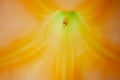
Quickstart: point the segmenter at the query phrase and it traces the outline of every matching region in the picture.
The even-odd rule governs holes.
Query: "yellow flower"
[[[111,69],[111,73],[110,73],[112,76],[112,72],[118,74],[119,76],[119,64],[120,60],[118,55],[119,51],[119,47],[113,46],[113,45],[110,41],[105,38],[104,38],[102,34],[96,31],[96,30],[100,28],[98,27],[104,25],[109,18],[113,12],[115,4],[116,4],[115,1],[103,0],[22,0],[21,2],[26,5],[26,6],[36,17],[42,23],[26,37],[18,40],[16,41],[6,48],[1,49],[0,52],[2,54],[0,57],[0,66],[1,72],[7,69],[12,70],[16,69],[21,66],[30,63],[32,63],[31,64],[34,70],[35,68],[38,70],[44,69],[43,72],[44,73],[49,77],[52,76],[52,78],[44,78],[44,79],[38,76],[34,80],[86,80],[84,77],[86,73],[90,74],[92,71],[99,70],[105,75],[108,71],[108,69]],[[22,66],[24,71],[27,67],[29,71],[29,65],[26,66]],[[49,67],[53,67],[51,68],[51,72],[48,71]],[[41,68],[44,64],[45,68]],[[43,71],[39,71],[37,74],[42,72]],[[18,73],[20,72],[16,72],[16,76]],[[17,80],[19,79],[14,79]],[[97,80],[99,79],[94,79]],[[104,80],[106,79],[101,79]]]

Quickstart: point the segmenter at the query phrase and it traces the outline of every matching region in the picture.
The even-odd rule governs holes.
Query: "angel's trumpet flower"
[[[120,54],[119,56],[120,51],[120,47],[113,44],[100,33],[96,31],[96,28],[99,29],[98,27],[103,25],[107,22],[109,17],[111,16],[112,12],[111,10],[114,10],[115,2],[112,0],[111,1],[107,0],[52,0],[23,0],[19,2],[21,2],[35,15],[38,20],[38,21],[42,22],[39,26],[34,29],[30,34],[25,37],[12,42],[10,46],[0,48],[0,80],[120,80]]]

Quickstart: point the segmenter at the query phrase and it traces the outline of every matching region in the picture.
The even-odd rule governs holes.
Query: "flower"
[[[114,10],[115,3],[111,0],[112,1],[106,0],[72,0],[22,0],[21,2],[25,4],[28,9],[33,13],[40,22],[42,22],[39,27],[35,27],[37,28],[27,36],[24,38],[16,40],[16,41],[6,48],[5,48],[0,51],[4,55],[0,56],[0,69],[2,70],[9,69],[10,66],[13,70],[21,66],[26,65],[26,64],[31,63],[33,70],[35,69],[39,70],[39,66],[41,71],[44,68],[43,72],[48,76],[51,74],[53,74],[51,79],[47,79],[50,80],[76,80],[85,79],[82,75],[84,71],[94,71],[94,68],[101,71],[105,72],[104,69],[109,66],[107,65],[111,65],[114,67],[119,70],[119,65],[115,63],[120,61],[119,57],[115,53],[119,52],[118,47],[114,46],[114,48],[110,47],[113,46],[110,41],[103,37],[102,33],[98,33],[99,26],[101,26],[105,24],[113,12],[110,10]],[[50,73],[49,71],[49,67],[52,67],[52,71]],[[117,71],[110,67],[111,70],[116,73]],[[43,68],[40,67],[43,66],[43,65],[48,67]],[[29,66],[27,64],[27,69]],[[37,72],[39,73],[40,72],[41,73],[42,71]],[[118,51],[116,51],[116,47],[117,49]],[[4,52],[7,51],[7,53]],[[41,76],[40,79],[42,79]]]

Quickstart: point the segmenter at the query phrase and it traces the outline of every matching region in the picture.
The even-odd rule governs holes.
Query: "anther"
[[[68,18],[67,16],[63,21],[63,26],[64,28],[67,27],[68,23],[69,23]]]

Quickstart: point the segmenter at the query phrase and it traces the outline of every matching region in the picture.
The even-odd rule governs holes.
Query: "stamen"
[[[69,17],[66,17],[63,22],[63,26],[64,28],[67,27],[68,23],[69,23],[68,18]]]

